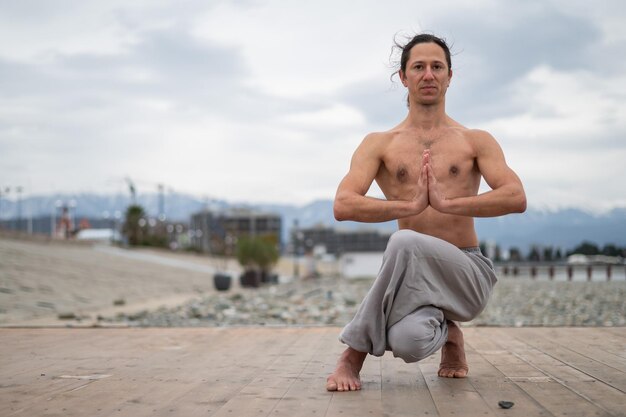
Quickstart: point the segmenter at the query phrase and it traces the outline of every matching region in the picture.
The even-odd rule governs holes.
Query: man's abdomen
[[[451,215],[439,213],[430,206],[419,215],[397,220],[399,229],[408,229],[444,240],[460,248],[478,246],[478,240],[474,226],[474,220],[472,217]]]

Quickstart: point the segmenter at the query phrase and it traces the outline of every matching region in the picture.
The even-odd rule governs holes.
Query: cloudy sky
[[[509,162],[524,182],[531,207],[575,206],[596,211],[626,205],[626,8],[620,0],[591,3],[571,0],[513,1],[479,0],[428,2],[416,1],[260,0],[218,1],[168,1],[0,0],[0,188],[22,186],[26,195],[60,192],[126,192],[125,176],[135,181],[139,192],[154,192],[159,182],[168,189],[204,197],[251,202],[306,203],[319,198],[332,198],[355,148],[368,132],[389,129],[406,116],[402,84],[390,81],[390,49],[394,38],[426,30],[444,37],[452,44],[454,77],[447,98],[448,114],[468,127],[487,129],[500,141]]]

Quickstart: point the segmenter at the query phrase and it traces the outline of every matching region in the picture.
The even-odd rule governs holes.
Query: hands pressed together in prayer
[[[429,206],[440,212],[445,212],[446,204],[447,201],[445,197],[441,192],[431,164],[430,150],[426,149],[423,153],[422,158],[422,165],[418,182],[416,195],[414,199],[418,204],[418,209],[420,213]]]

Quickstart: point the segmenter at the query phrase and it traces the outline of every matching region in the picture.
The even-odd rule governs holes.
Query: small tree
[[[597,245],[591,242],[585,241],[569,252],[568,251],[568,256],[574,254],[593,255],[597,255],[601,252],[600,251]]]
[[[613,244],[606,244],[603,248],[601,253],[604,255],[609,256],[621,256],[622,254],[622,250],[615,245]]]
[[[563,259],[563,256],[560,248],[557,248],[555,255],[555,260],[559,260],[559,261]]]
[[[541,259],[538,246],[532,246],[532,247],[527,259],[530,261],[536,262],[541,260]]]
[[[145,217],[145,212],[142,206],[138,205],[131,205],[126,209],[125,222],[123,226],[123,232],[127,239],[130,245],[134,246],[142,244],[146,230]],[[141,219],[144,223],[142,224]]]
[[[256,260],[259,266],[263,272],[269,272],[271,268],[278,260],[280,255],[278,250],[276,246],[271,242],[260,239],[262,243],[261,249],[262,248],[259,258]]]
[[[253,238],[243,237],[238,239],[236,254],[237,259],[242,266],[243,267],[248,270],[253,269],[258,269],[265,272],[269,271],[272,265],[275,264],[279,257],[279,253],[275,245],[261,238]]]
[[[518,262],[522,260],[522,257],[520,249],[516,247],[512,247],[509,249],[509,253],[510,255],[509,260],[513,262]]]
[[[545,247],[543,250],[543,261],[550,262],[552,262],[554,259],[555,258],[554,253],[554,248],[552,247]]]
[[[494,262],[501,262],[502,260],[502,254],[501,249],[499,245],[496,245],[495,248]]]

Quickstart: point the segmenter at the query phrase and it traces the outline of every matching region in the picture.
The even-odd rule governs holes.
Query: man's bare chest
[[[391,184],[414,184],[419,177],[423,163],[423,155],[425,150],[429,149],[430,165],[437,179],[443,182],[452,181],[461,181],[476,174],[475,155],[471,146],[465,140],[449,139],[431,140],[427,138],[415,138],[415,140],[396,141],[388,146],[383,157],[383,165],[379,173],[380,178]]]

